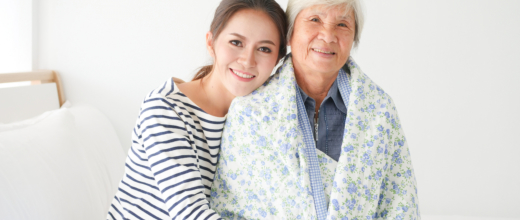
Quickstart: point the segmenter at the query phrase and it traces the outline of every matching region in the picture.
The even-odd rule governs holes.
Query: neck
[[[327,95],[339,72],[331,73],[323,73],[308,71],[303,70],[296,62],[293,62],[294,66],[295,77],[297,82],[299,86],[307,95],[315,100],[316,104],[315,112],[317,112],[322,102]]]
[[[202,79],[189,82],[183,83],[178,84],[178,87],[186,96],[207,113],[214,116],[221,117],[225,116],[227,113],[231,103],[235,96],[229,92],[218,78],[218,74],[212,72]]]
[[[206,97],[202,99],[205,100],[205,106],[204,110],[209,114],[220,117],[224,117],[227,113],[231,103],[235,96],[229,92],[218,78],[218,73],[212,72],[198,83],[201,87],[200,94]]]

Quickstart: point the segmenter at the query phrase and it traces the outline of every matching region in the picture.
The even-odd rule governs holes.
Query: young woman
[[[202,68],[190,83],[177,84],[171,78],[147,95],[143,103],[133,134],[133,143],[127,156],[125,173],[108,213],[107,219],[220,219],[219,215],[210,209],[208,200],[218,158],[222,130],[231,101],[237,96],[247,95],[266,81],[276,64],[286,53],[286,40],[287,26],[284,12],[274,0],[223,0],[217,8],[209,31],[206,36],[207,50],[214,60],[214,64]]]

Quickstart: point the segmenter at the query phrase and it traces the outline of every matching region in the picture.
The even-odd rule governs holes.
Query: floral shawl
[[[220,213],[221,217],[229,219],[337,219],[346,220],[363,219],[420,219],[416,183],[408,147],[393,101],[386,93],[362,72],[350,56],[344,68],[350,69],[350,75],[341,69],[338,75],[338,83],[341,95],[348,108],[342,145],[342,150],[338,163],[316,149],[310,127],[296,83],[291,57],[288,57],[280,69],[265,83],[251,94],[234,100],[229,110],[222,138],[220,157],[217,167],[217,172],[212,186],[210,202],[212,209]]]

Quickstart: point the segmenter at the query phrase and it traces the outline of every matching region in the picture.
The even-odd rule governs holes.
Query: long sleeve
[[[190,130],[194,130],[186,120],[191,118],[190,115],[185,115],[174,110],[176,103],[170,99],[162,97],[150,98],[145,101],[142,106],[139,118],[139,130],[142,147],[147,157],[149,166],[155,185],[159,190],[167,212],[172,219],[220,219],[220,216],[214,211],[209,208],[209,203],[204,192],[205,187],[202,181],[202,176],[200,171],[198,151],[197,147],[193,138],[196,135]]]

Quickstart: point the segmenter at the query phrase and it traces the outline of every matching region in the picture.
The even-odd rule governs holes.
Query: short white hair
[[[309,7],[317,5],[323,5],[326,7],[342,6],[346,9],[346,13],[350,12],[350,10],[353,10],[355,15],[355,26],[354,47],[357,47],[359,45],[361,33],[363,29],[364,21],[364,13],[362,5],[361,0],[289,0],[286,12],[288,23],[288,28],[287,41],[290,41],[294,30],[294,23],[297,16],[301,11]]]

